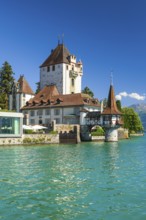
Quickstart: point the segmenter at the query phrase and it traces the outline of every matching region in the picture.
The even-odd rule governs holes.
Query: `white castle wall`
[[[16,111],[19,112],[20,112],[20,108],[24,106],[28,100],[29,101],[32,97],[33,99],[34,95],[21,93],[17,93],[16,96]],[[13,94],[9,95],[9,110],[13,110],[13,96],[12,95]]]
[[[54,66],[50,66],[50,71],[48,71],[48,67],[41,67],[40,70],[40,86],[41,90],[45,85],[55,84],[56,85],[59,92],[59,93],[64,94],[78,93],[81,93],[81,89],[82,73],[82,65],[76,65],[76,63],[72,63],[68,64],[62,63],[64,64],[59,64],[53,65],[55,66],[55,70],[53,72],[53,67]],[[74,78],[70,75],[70,71],[72,71],[73,70],[77,75],[74,79],[74,86],[72,86],[72,78]]]
[[[42,89],[44,86],[52,84],[56,84],[57,88],[59,92],[59,93],[63,93],[63,85],[62,87],[63,83],[63,64],[57,64],[56,66],[55,64],[55,69],[53,72],[52,67],[53,66],[50,66],[50,70],[48,73],[47,68],[48,67],[44,67],[40,68],[40,88]]]

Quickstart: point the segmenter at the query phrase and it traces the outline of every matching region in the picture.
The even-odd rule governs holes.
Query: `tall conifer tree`
[[[14,73],[10,64],[6,61],[5,61],[0,70],[0,107],[3,109],[8,109],[8,96],[11,91],[12,85],[14,81],[14,76],[13,78]]]

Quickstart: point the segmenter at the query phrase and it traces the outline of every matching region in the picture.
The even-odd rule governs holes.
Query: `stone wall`
[[[105,141],[105,136],[91,136],[91,140],[94,141]]]
[[[120,128],[118,130],[118,139],[128,139],[129,138],[128,129]]]
[[[0,138],[0,145],[23,145],[40,144],[58,144],[59,142],[59,135],[57,134],[23,134],[21,138]]]
[[[69,124],[56,124],[54,120],[53,122],[53,130],[58,132],[59,134],[60,143],[77,143],[81,142],[80,137],[80,125],[71,124],[67,125]]]
[[[63,132],[67,132],[74,131],[74,127],[76,126],[80,126],[78,125],[64,124],[56,124],[54,120],[53,122],[53,130],[59,132],[57,133]]]

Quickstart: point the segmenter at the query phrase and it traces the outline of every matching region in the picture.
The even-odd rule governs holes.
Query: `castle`
[[[40,92],[34,95],[29,85],[22,75],[16,84],[14,86],[10,95],[9,102],[9,109],[16,109],[18,112],[19,110],[24,114],[25,124],[30,125],[41,124],[48,127],[52,121],[56,121],[57,124],[77,124],[84,128],[89,126],[100,125],[104,126],[107,132],[106,139],[112,141],[117,140],[117,136],[115,131],[119,125],[119,122],[121,113],[117,109],[115,101],[113,86],[111,85],[108,99],[108,103],[107,110],[103,110],[102,106],[97,98],[93,98],[86,94],[81,93],[81,88],[83,72],[83,65],[81,61],[77,61],[76,57],[70,53],[63,43],[61,44],[59,43],[55,49],[51,51],[50,55],[48,57],[40,66]]]

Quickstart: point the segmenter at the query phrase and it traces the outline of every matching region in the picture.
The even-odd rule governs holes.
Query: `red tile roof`
[[[23,75],[21,75],[18,81],[19,85],[19,91],[20,93],[31,94],[33,95],[34,93],[26,80]]]
[[[100,107],[100,104],[98,100],[96,99],[91,98],[89,95],[80,93],[72,94],[65,94],[67,95],[59,94],[59,93],[55,85],[50,85],[52,86],[45,86],[34,98],[30,99],[22,109],[22,110],[26,109],[30,109],[47,108],[51,106],[54,107],[60,107],[77,106],[93,106]]]
[[[43,63],[40,67],[44,67],[57,64],[61,63],[65,63],[69,64],[69,59],[68,59],[70,55],[70,53],[66,47],[65,48],[64,44],[58,44],[58,46],[53,50],[52,51],[52,52],[49,56]]]
[[[114,92],[114,89],[112,85],[110,85],[110,88],[108,98],[107,105],[103,112],[101,113],[105,115],[112,115],[110,114],[119,115],[123,114],[118,110],[116,103]]]

